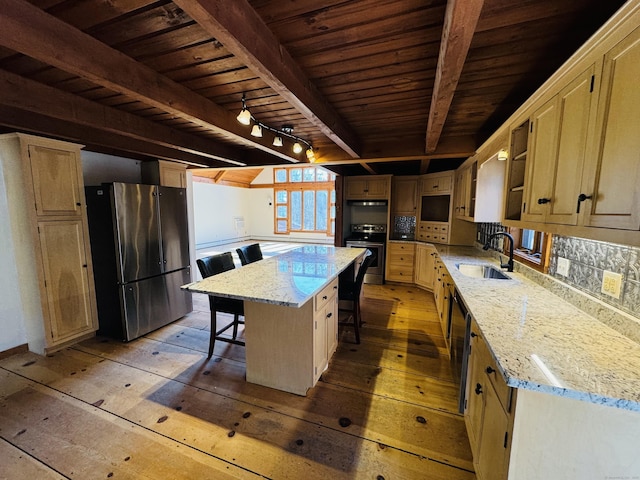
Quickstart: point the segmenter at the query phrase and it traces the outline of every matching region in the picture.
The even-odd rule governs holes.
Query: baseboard
[[[28,352],[28,346],[27,344],[23,344],[0,352],[0,359],[1,359],[7,358],[14,355]]]

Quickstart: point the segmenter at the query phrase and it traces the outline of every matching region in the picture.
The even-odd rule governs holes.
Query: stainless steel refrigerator
[[[96,187],[86,187],[87,206],[99,321],[99,334],[129,341],[174,321],[192,311],[192,297],[179,287],[191,281],[188,235],[186,189],[152,185],[112,183]]]

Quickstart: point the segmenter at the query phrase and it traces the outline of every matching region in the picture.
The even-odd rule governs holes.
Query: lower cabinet
[[[428,290],[433,291],[434,287],[435,273],[434,268],[435,258],[437,254],[434,246],[427,244],[418,244],[416,247],[416,257],[414,274],[415,282],[418,285]]]
[[[414,283],[415,243],[398,243],[388,242],[387,249],[386,273],[385,278],[389,281],[408,283]]]
[[[471,335],[464,416],[473,456],[476,477],[480,480],[501,480],[507,478],[512,437],[516,390],[507,386],[502,374],[497,370],[497,366],[477,324],[472,320]]]
[[[338,279],[335,280],[314,297],[314,341],[313,339],[314,351],[313,358],[314,366],[313,381],[316,382],[327,367],[329,360],[337,348],[337,340],[338,302],[337,297],[338,283]]]
[[[448,335],[449,325],[449,302],[450,288],[452,281],[444,265],[437,255],[435,257],[434,270],[435,280],[433,290],[437,313],[447,348],[448,350],[450,347]]]

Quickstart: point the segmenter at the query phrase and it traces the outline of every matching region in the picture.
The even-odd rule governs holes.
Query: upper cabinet
[[[637,129],[640,124],[640,89],[638,83],[640,76],[640,26],[621,41],[605,54],[598,106],[595,133],[591,145],[580,194],[574,200],[576,209],[582,216],[582,223],[587,226],[632,230],[640,230],[640,136]]]
[[[592,65],[534,113],[531,118],[530,151],[527,173],[528,182],[522,216],[522,220],[576,225],[577,221],[577,200],[581,188],[580,184],[584,163],[589,122],[593,121],[592,114],[595,110],[594,102],[595,66]]]
[[[437,173],[425,175],[421,177],[419,190],[421,195],[437,195],[451,193],[453,186],[453,178],[450,172],[443,172],[441,173]]]
[[[159,160],[142,163],[141,168],[143,182],[150,184],[172,187],[187,188],[186,171],[186,165],[174,162]]]
[[[477,172],[477,162],[474,161],[469,165],[458,170],[456,174],[454,209],[454,215],[458,218],[470,221],[474,221],[475,210],[476,206]]]
[[[391,179],[391,175],[380,175],[378,176],[353,176],[345,178],[345,200],[388,200],[390,191]]]
[[[516,121],[510,130],[510,153],[505,196],[505,201],[504,214],[506,220],[520,220],[523,204],[524,187],[526,167],[528,155],[528,142],[530,127],[530,120],[527,118]]]
[[[402,216],[415,216],[417,211],[417,193],[418,179],[414,176],[394,176],[392,180],[391,209],[393,215]]]
[[[637,85],[640,77],[640,7],[633,7],[633,12],[618,18],[589,42],[533,97],[523,107],[511,123],[510,151],[504,197],[504,221],[508,225],[624,243],[640,242],[640,135],[636,132],[640,121],[640,90]]]

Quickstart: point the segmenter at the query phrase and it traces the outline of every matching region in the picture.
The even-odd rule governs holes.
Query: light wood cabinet
[[[508,467],[514,416],[515,390],[507,386],[502,374],[498,371],[497,366],[476,322],[472,319],[470,350],[467,377],[467,384],[465,400],[465,421],[472,451],[476,475],[479,480],[501,480],[507,478]]]
[[[419,190],[421,195],[429,195],[431,194],[436,195],[440,194],[451,193],[453,186],[453,177],[451,172],[443,172],[441,173],[427,174],[422,176],[420,180],[420,186]]]
[[[477,162],[472,163],[456,172],[456,180],[455,187],[454,214],[457,218],[465,220],[473,221],[475,213],[476,203],[477,171]]]
[[[527,185],[522,220],[575,225],[577,221],[576,203],[580,190],[580,181],[583,169],[588,129],[592,111],[592,105],[597,96],[593,93],[595,66],[592,65],[533,114],[530,144],[531,155],[527,165]]]
[[[434,287],[435,272],[434,269],[436,250],[433,245],[423,244],[416,245],[415,279],[416,284],[428,290],[433,291]]]
[[[519,120],[515,122],[510,129],[510,138],[509,163],[507,171],[507,180],[506,185],[504,214],[506,220],[520,220],[523,205],[525,178],[528,150],[528,142],[530,127],[529,117],[524,120]]]
[[[640,27],[638,27],[605,54],[597,110],[596,127],[589,153],[581,194],[585,196],[585,200],[579,203],[582,223],[587,226],[640,231],[640,147],[640,136],[637,129],[640,124],[640,90],[637,85],[640,74]]]
[[[450,341],[448,337],[449,311],[449,292],[452,281],[445,266],[438,256],[436,254],[434,265],[434,299],[439,320],[447,348],[448,350],[450,347]]]
[[[449,243],[449,222],[425,222],[421,221],[418,225],[417,235],[417,239],[421,241],[446,244]]]
[[[181,188],[187,188],[186,171],[186,165],[180,163],[161,160],[143,162],[141,166],[142,179],[144,183]]]
[[[413,243],[400,243],[390,242],[387,244],[386,265],[386,272],[385,276],[386,280],[405,283],[414,283],[415,247],[417,246]]]
[[[314,317],[313,354],[314,372],[313,383],[317,381],[322,373],[328,367],[328,361],[336,350],[338,341],[337,337],[338,331],[338,302],[337,297],[338,283],[338,279],[336,279],[320,291],[314,298]]]
[[[394,176],[392,180],[391,207],[391,211],[393,215],[404,216],[415,216],[417,212],[417,196],[418,180],[416,176],[402,177],[396,177]]]
[[[23,305],[29,348],[37,353],[48,353],[94,334],[97,329],[97,316],[80,155],[80,145],[21,134],[0,135],[0,154],[7,190],[7,199],[10,205],[8,215],[18,259],[23,259],[18,266],[19,276],[16,280],[24,294]]]
[[[345,182],[345,200],[389,200],[391,180],[391,175],[381,175],[379,176],[358,176],[346,177]]]

